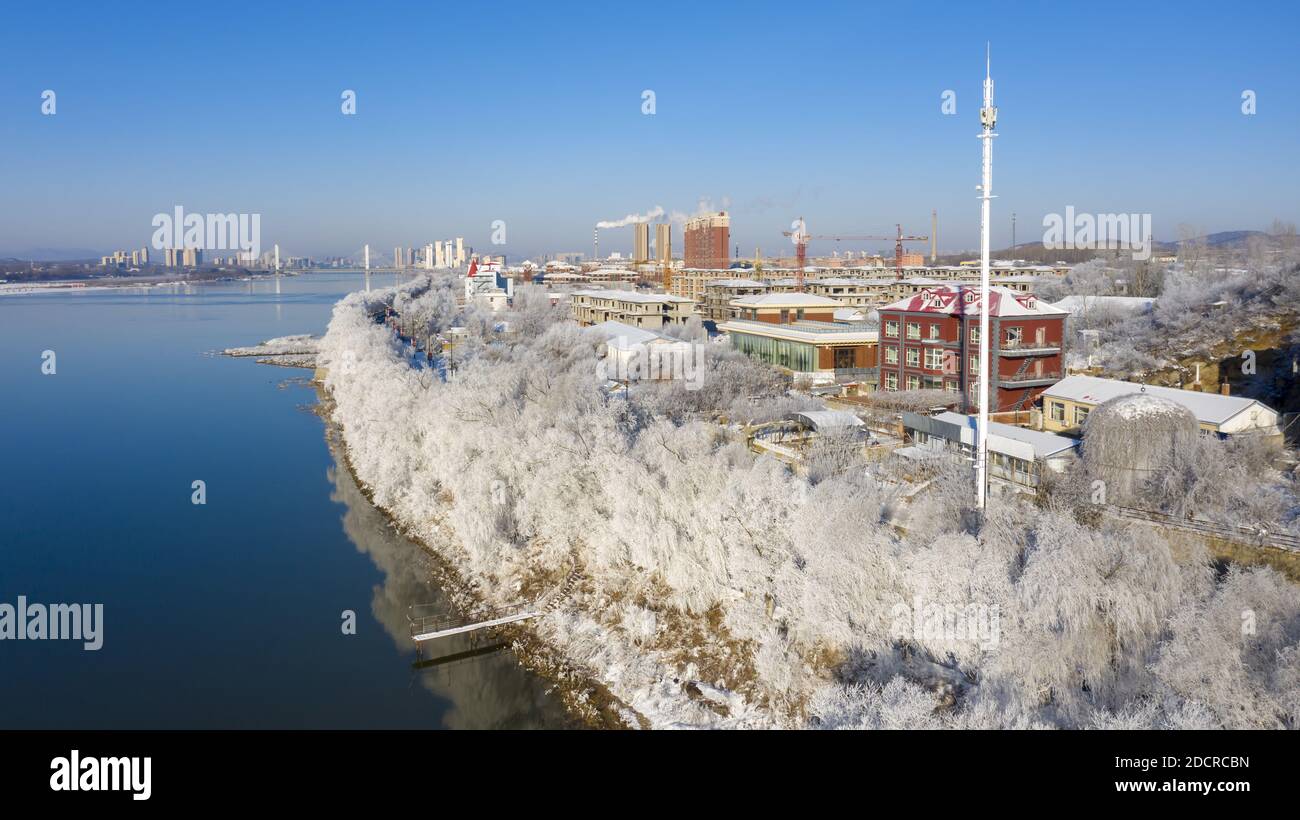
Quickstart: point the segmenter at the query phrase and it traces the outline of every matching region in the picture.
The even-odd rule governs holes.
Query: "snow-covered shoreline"
[[[942,515],[914,515],[905,534],[890,525],[899,497],[886,484],[854,471],[811,481],[749,451],[701,413],[742,414],[760,375],[744,357],[715,354],[704,389],[691,393],[648,387],[628,400],[611,400],[597,374],[597,344],[524,288],[505,324],[472,308],[456,309],[449,282],[425,278],[387,290],[349,295],[338,304],[320,347],[321,371],[356,479],[405,530],[437,551],[484,601],[501,604],[535,599],[577,565],[583,578],[569,605],[534,622],[536,637],[634,711],[628,718],[648,727],[1195,727],[1287,725],[1300,713],[1296,635],[1300,596],[1271,570],[1234,570],[1218,578],[1193,548],[1191,561],[1175,563],[1168,540],[1105,524],[1084,524],[1066,511],[1011,503],[998,505],[977,534],[964,527],[959,511],[968,475],[937,479],[921,503]],[[469,330],[457,339],[457,379],[444,383],[438,369],[413,367],[410,352],[377,317],[389,306],[423,332],[444,333],[453,322]],[[929,626],[927,601],[949,611],[984,607],[996,615],[993,633]],[[1239,612],[1249,609],[1274,628],[1256,642],[1241,640]]]
[[[483,571],[481,560],[462,546],[463,528],[473,533],[481,524],[467,519],[462,511],[444,506],[447,490],[434,491],[430,483],[422,491],[392,481],[392,455],[402,459],[400,442],[419,427],[412,416],[373,413],[375,402],[385,393],[415,399],[434,382],[421,379],[410,370],[408,357],[387,327],[375,323],[370,316],[397,293],[420,293],[419,281],[393,289],[352,295],[340,302],[320,347],[325,386],[333,406],[331,416],[339,428],[350,469],[373,503],[396,521],[408,536],[433,550],[454,569],[478,598],[489,603],[506,604],[534,597],[559,581],[566,565],[562,559],[517,583],[503,586],[490,582],[495,573]],[[610,627],[585,612],[583,603],[551,613],[525,627],[546,649],[532,652],[561,659],[564,666],[583,672],[629,708],[621,718],[630,727],[774,727],[783,722],[725,690],[691,676],[691,669],[671,669],[640,647],[626,644]],[[601,594],[586,578],[573,597],[581,602]],[[488,481],[480,486],[487,497],[495,487]],[[419,400],[405,406],[415,411]]]
[[[309,334],[297,334],[270,339],[256,345],[224,349],[221,354],[232,357],[256,357],[257,363],[288,367],[311,369],[316,367],[319,348],[319,339]]]

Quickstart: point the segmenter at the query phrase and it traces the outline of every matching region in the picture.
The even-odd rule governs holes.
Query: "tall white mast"
[[[980,111],[982,129],[983,159],[981,194],[981,261],[978,416],[976,451],[977,507],[982,511],[986,506],[988,453],[987,442],[989,419],[990,384],[990,219],[992,147],[997,111],[993,104],[993,82],[991,78],[991,61],[989,51],[986,45],[986,76],[983,89],[983,106]]]

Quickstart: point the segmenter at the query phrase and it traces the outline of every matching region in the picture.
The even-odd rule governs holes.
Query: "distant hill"
[[[1057,262],[1076,264],[1106,253],[1090,250],[1045,249],[1041,242],[1019,243],[1013,248],[1007,247],[989,251],[992,259],[1020,259],[1030,262],[1049,264]],[[1232,250],[1245,248],[1250,240],[1257,237],[1271,238],[1271,234],[1256,230],[1234,230],[1218,232],[1195,238],[1187,241],[1203,243],[1206,247],[1218,250]],[[938,260],[942,264],[954,264],[959,261],[979,258],[978,249],[941,255]],[[1153,241],[1153,252],[1159,254],[1176,254],[1183,240],[1166,241]]]

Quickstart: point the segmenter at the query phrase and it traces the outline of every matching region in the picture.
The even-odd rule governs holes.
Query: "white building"
[[[464,279],[465,297],[466,304],[475,303],[491,308],[494,312],[505,309],[513,295],[513,280],[504,275],[500,265],[495,262],[485,262],[480,266],[476,260],[472,260],[467,274]]]
[[[1203,433],[1224,436],[1251,434],[1281,437],[1278,412],[1254,399],[1123,381],[1082,375],[1071,375],[1048,388],[1042,393],[1044,430],[1061,432],[1078,432],[1091,409],[1109,399],[1124,395],[1144,393],[1166,399],[1187,408],[1196,418]]]

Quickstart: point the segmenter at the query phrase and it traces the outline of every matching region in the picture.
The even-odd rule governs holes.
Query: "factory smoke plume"
[[[652,220],[663,216],[665,212],[661,206],[656,206],[644,215],[630,214],[619,220],[613,221],[602,221],[597,223],[596,227],[600,229],[617,228],[640,222],[648,222]]]

